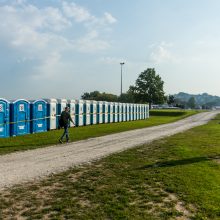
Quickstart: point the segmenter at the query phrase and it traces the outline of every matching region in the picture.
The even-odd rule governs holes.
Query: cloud
[[[155,44],[150,45],[150,49],[151,47],[152,49],[150,56],[150,60],[154,63],[174,62],[178,62],[180,60],[176,58],[170,49],[173,45],[172,43],[161,42],[161,43],[157,45]]]
[[[7,47],[11,54],[16,54],[15,61],[18,65],[23,65],[25,70],[25,64],[31,61],[33,66],[33,71],[27,70],[27,74],[32,74],[36,78],[52,76],[48,74],[49,70],[51,75],[58,71],[52,71],[52,69],[57,67],[58,70],[62,72],[60,67],[65,68],[61,64],[66,62],[64,58],[66,54],[83,52],[84,53],[93,53],[102,50],[106,50],[111,46],[109,41],[106,38],[105,28],[109,28],[116,20],[110,13],[106,12],[100,18],[92,14],[85,8],[73,2],[61,1],[60,6],[49,6],[39,7],[24,0],[13,0],[9,1],[1,1],[0,10],[0,45]],[[77,31],[77,35],[72,35]]]

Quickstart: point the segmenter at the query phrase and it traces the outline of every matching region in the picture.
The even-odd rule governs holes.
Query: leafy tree
[[[175,97],[173,95],[169,95],[167,98],[167,103],[170,105],[174,105],[175,103]]]
[[[118,98],[118,102],[125,103],[134,103],[134,98],[132,93],[128,91],[129,92],[121,94]]]
[[[163,104],[166,98],[165,97],[163,88],[164,82],[159,75],[157,75],[154,68],[148,68],[148,69],[141,73],[136,81],[135,86],[130,86],[129,90],[133,95],[135,102],[140,102],[144,103],[148,102],[150,108],[153,103],[156,104]]]
[[[194,97],[190,97],[187,103],[188,107],[192,108],[193,110],[196,106],[195,98]]]
[[[91,93],[85,92],[81,97],[82,99],[87,100],[105,101],[113,102],[117,102],[118,98],[117,95],[112,94],[108,93],[100,93],[99,91],[95,91],[93,92],[89,92]]]

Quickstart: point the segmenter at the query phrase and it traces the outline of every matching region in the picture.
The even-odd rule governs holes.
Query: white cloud
[[[117,20],[117,19],[113,17],[110,13],[106,12],[104,14],[105,18],[108,23],[112,24],[118,21]]]
[[[180,60],[176,58],[170,49],[173,45],[172,43],[161,42],[159,45],[155,45],[155,44],[149,46],[152,48],[152,51],[150,55],[150,59],[155,63],[172,62],[177,62]]]
[[[104,50],[110,47],[109,43],[100,39],[99,38],[98,32],[94,30],[94,31],[89,32],[87,35],[78,40],[76,45],[79,51],[89,53],[94,52],[100,50]]]

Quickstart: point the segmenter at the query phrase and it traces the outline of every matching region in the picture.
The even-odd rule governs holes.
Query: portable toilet
[[[129,120],[132,121],[133,121],[133,104],[131,102],[129,105]]]
[[[146,118],[149,118],[149,104],[146,104]]]
[[[86,125],[90,125],[91,124],[90,119],[90,113],[91,115],[90,106],[90,101],[89,100],[85,100],[83,104],[83,124]]]
[[[62,112],[63,111],[66,109],[64,108],[68,106],[68,103],[66,99],[57,99],[57,115],[56,119],[57,127],[58,128],[59,123],[59,119]]]
[[[57,100],[52,98],[53,99],[42,99],[45,100],[47,103],[47,129],[49,130],[53,130],[57,128],[57,121],[56,117],[57,113]]]
[[[74,100],[68,100],[68,106],[70,109],[70,115],[74,123],[74,124],[71,122],[70,123],[70,127],[73,127],[74,125],[75,123],[76,125],[76,116],[75,118],[76,110],[76,101]]]
[[[130,104],[128,103],[126,103],[126,121],[130,121]]]
[[[108,123],[108,102],[104,101],[103,104],[103,123]]]
[[[76,126],[83,126],[83,105],[84,101],[82,100],[77,100],[76,103]]]
[[[31,133],[35,133],[48,131],[47,130],[47,102],[44,100],[40,99],[40,100],[31,101],[30,104],[30,119],[31,117],[30,129]]]
[[[140,104],[137,104],[137,120],[140,120]]]
[[[126,104],[124,103],[122,103],[122,121],[126,121]]]
[[[90,105],[91,113],[91,119],[90,117],[91,124],[97,124],[97,101],[91,101],[91,107]]]
[[[122,103],[118,103],[118,122],[121,122],[122,120]]]
[[[2,98],[0,98],[0,138],[9,137],[10,135],[10,127],[9,123],[10,111],[9,112],[10,107],[9,107],[10,105],[8,101]]]
[[[97,123],[99,123],[99,124],[103,123],[103,102],[102,101],[98,101],[97,104]]]
[[[133,108],[133,112],[134,120],[137,120],[137,104],[134,104]]]
[[[118,122],[118,103],[115,102],[113,105],[113,122]]]
[[[28,134],[30,133],[30,102],[24,99],[17,99],[19,100],[12,101],[10,104],[10,109],[11,127],[11,136],[16,136]]]
[[[111,123],[113,122],[113,104],[114,103],[110,102],[108,104],[108,122]]]

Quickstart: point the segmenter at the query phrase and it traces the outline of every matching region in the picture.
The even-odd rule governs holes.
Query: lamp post
[[[122,66],[126,63],[122,62],[120,63],[121,67],[121,96],[122,94]]]

